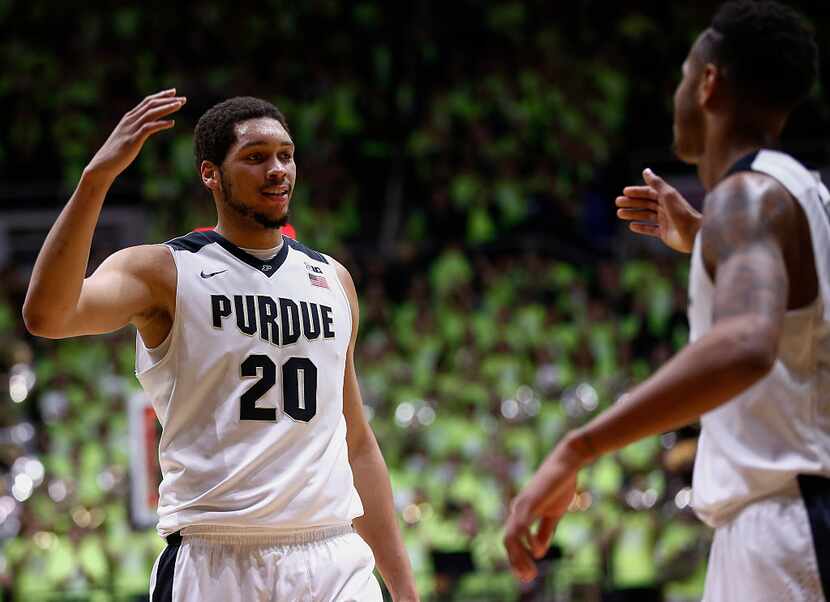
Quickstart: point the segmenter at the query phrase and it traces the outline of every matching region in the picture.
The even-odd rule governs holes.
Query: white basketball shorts
[[[351,526],[346,526],[277,534],[272,533],[253,535],[248,530],[242,535],[227,529],[191,527],[167,538],[168,545],[156,561],[150,580],[150,602],[383,602],[380,587],[373,573],[374,557],[370,548]]]
[[[826,556],[830,548],[830,480],[814,477],[800,476],[799,481],[801,491],[759,500],[743,508],[731,521],[716,529],[708,563],[703,602],[825,602],[825,592],[830,595],[830,557]]]

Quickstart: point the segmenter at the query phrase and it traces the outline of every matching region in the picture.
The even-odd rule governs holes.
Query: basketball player
[[[195,152],[201,179],[215,201],[219,223],[213,231],[192,233],[163,244],[131,247],[112,254],[89,278],[84,278],[93,232],[107,192],[116,177],[132,163],[148,137],[175,125],[167,116],[179,110],[187,100],[170,89],[148,97],[126,114],[84,171],[76,190],[48,235],[36,262],[23,311],[28,330],[41,337],[60,338],[110,332],[132,323],[137,329],[136,374],[154,405],[163,429],[159,447],[161,473],[158,531],[169,542],[154,566],[150,586],[152,601],[381,601],[381,590],[372,572],[376,561],[394,600],[418,600],[412,573],[396,522],[387,470],[363,410],[353,361],[359,309],[354,284],[347,270],[333,259],[281,235],[296,180],[294,146],[283,115],[272,104],[253,98],[233,98],[211,108],[199,120],[195,133]]]
[[[651,377],[594,420],[565,436],[512,504],[504,541],[513,568],[523,580],[535,577],[535,559],[544,554],[548,539],[573,497],[578,470],[600,456],[644,437],[679,428],[701,418],[702,428],[694,474],[694,508],[715,530],[705,587],[705,602],[821,601],[830,591],[830,368],[830,225],[827,213],[830,195],[817,177],[788,155],[771,150],[794,106],[810,92],[816,72],[816,46],[796,13],[778,3],[764,2],[732,2],[723,6],[689,51],[674,99],[675,150],[682,160],[696,165],[707,195],[698,233],[698,215],[648,170],[645,175],[647,186],[627,190],[620,218],[645,220],[635,231],[660,236],[672,247],[692,252],[689,316],[692,342]]]

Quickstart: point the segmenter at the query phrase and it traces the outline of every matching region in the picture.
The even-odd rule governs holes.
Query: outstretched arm
[[[605,453],[610,452],[642,438],[678,428],[697,420],[701,415],[733,399],[767,374],[775,362],[788,295],[788,277],[782,249],[796,231],[796,209],[793,199],[775,180],[759,174],[737,174],[719,186],[708,198],[702,233],[703,252],[715,279],[713,329],[681,351],[651,377],[594,420],[568,435],[557,445],[519,496],[513,501],[506,528],[505,543],[515,573],[526,581],[536,576],[534,558],[543,554],[550,536],[572,498],[578,469]],[[531,525],[541,518],[537,533],[531,533]]]
[[[372,549],[375,556],[378,568],[395,602],[415,602],[419,600],[409,559],[406,552],[395,514],[391,486],[386,466],[373,432],[365,416],[354,363],[354,351],[359,321],[359,309],[356,291],[351,276],[342,265],[336,264],[338,276],[348,296],[353,318],[351,340],[347,356],[344,389],[344,410],[347,426],[347,440],[349,459],[357,488],[366,513],[355,521],[356,530]]]
[[[177,110],[186,102],[184,98],[175,96],[175,90],[167,90],[146,98],[136,107],[125,115],[86,168],[74,193],[51,229],[37,258],[23,308],[24,320],[29,331],[40,336],[55,338],[113,331],[151,310],[159,293],[153,283],[142,278],[147,262],[161,257],[159,250],[124,250],[112,256],[90,278],[85,279],[92,238],[106,194],[116,177],[132,163],[148,137],[159,131],[172,127],[173,121],[161,119]]]

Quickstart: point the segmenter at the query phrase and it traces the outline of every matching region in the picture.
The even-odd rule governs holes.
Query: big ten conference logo
[[[271,265],[265,264],[261,266],[261,270],[264,272],[269,272],[273,269]]]

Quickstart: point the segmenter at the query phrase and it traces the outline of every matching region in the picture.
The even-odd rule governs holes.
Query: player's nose
[[[282,180],[285,176],[287,172],[286,168],[279,159],[275,157],[272,159],[267,167],[266,175],[269,180]]]

